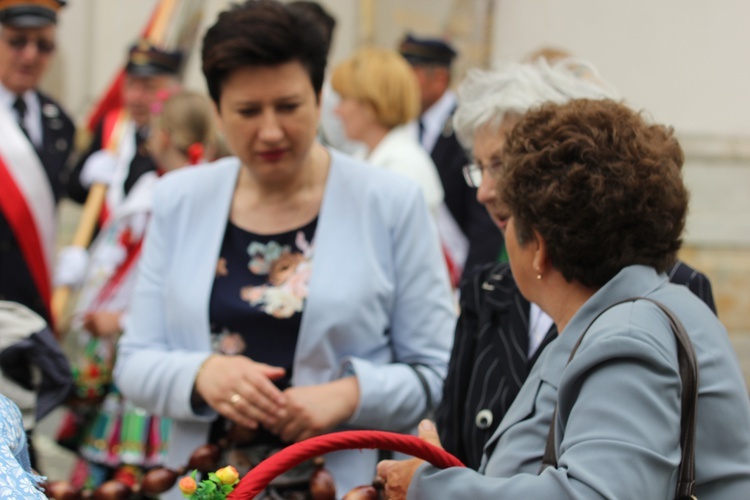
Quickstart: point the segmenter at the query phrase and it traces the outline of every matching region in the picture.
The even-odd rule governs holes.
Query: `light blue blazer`
[[[332,159],[315,236],[311,278],[294,360],[292,384],[297,386],[324,383],[354,372],[360,387],[360,404],[346,428],[367,428],[409,432],[428,411],[428,399],[435,405],[441,396],[456,318],[449,283],[435,228],[417,185],[402,177],[332,151]],[[209,426],[216,414],[196,414],[189,403],[196,371],[209,354],[209,299],[240,163],[232,157],[206,166],[181,170],[165,177],[156,187],[152,220],[140,262],[139,275],[125,332],[119,344],[114,380],[125,396],[147,410],[174,418],[167,465],[183,466],[194,449],[206,441]],[[373,479],[377,452],[345,451],[326,456],[326,464],[337,481],[339,495]],[[417,365],[423,381],[410,365]]]
[[[438,470],[427,466],[420,468],[410,484],[408,499],[603,499],[673,499],[676,481],[676,469],[680,460],[680,387],[676,344],[665,315],[653,304],[644,300],[613,307],[593,323],[571,363],[566,365],[575,342],[597,314],[615,302],[636,296],[646,296],[662,302],[681,319],[694,345],[700,370],[696,452],[696,482],[698,499],[727,500],[750,498],[750,406],[747,389],[726,331],[708,307],[685,287],[668,283],[667,276],[642,265],[624,268],[578,310],[558,339],[543,352],[514,402],[492,438],[486,444],[481,474],[467,469]],[[555,402],[559,401],[556,429],[557,469],[549,468],[538,476]]]

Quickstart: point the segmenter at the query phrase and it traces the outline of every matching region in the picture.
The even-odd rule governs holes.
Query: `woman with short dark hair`
[[[726,331],[711,310],[685,287],[670,284],[666,273],[680,247],[689,198],[681,177],[679,148],[669,129],[648,123],[641,115],[612,100],[575,100],[565,104],[547,104],[524,115],[510,132],[494,172],[499,196],[507,212],[506,243],[513,275],[521,293],[553,318],[560,336],[542,353],[512,406],[486,445],[481,475],[467,469],[438,470],[415,461],[382,463],[378,471],[386,478],[388,498],[426,499],[441,498],[566,498],[577,499],[622,498],[676,499],[678,471],[690,469],[688,457],[682,457],[681,437],[689,434],[690,424],[681,420],[691,405],[690,378],[682,372],[690,365],[685,344],[694,350],[698,374],[695,390],[694,494],[699,498],[727,500],[745,497],[750,489],[750,404],[742,374]],[[686,328],[686,344],[677,343],[667,310]],[[425,422],[423,437],[438,443],[434,427]],[[540,471],[543,455],[547,466]]]
[[[222,93],[222,86],[235,70],[247,68],[270,67],[294,61],[301,65],[308,78],[317,99],[322,88],[327,60],[328,42],[321,30],[303,11],[285,6],[277,2],[263,0],[259,2],[236,3],[228,10],[221,12],[217,21],[204,36],[202,50],[202,69],[211,98],[219,106]]]
[[[145,246],[133,305],[119,349],[115,377],[123,393],[144,408],[174,418],[167,465],[183,466],[193,449],[207,441],[224,444],[228,462],[244,470],[286,444],[341,428],[368,428],[407,432],[439,401],[448,358],[455,313],[436,233],[418,187],[411,181],[328,150],[315,141],[327,48],[322,31],[298,10],[272,0],[249,1],[222,13],[203,42],[203,69],[227,144],[236,157],[166,176],[155,192],[153,221]],[[326,467],[333,473],[339,495],[372,479],[378,453],[353,451],[326,455]]]

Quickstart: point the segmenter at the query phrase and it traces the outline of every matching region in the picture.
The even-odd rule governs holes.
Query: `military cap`
[[[147,40],[142,39],[130,48],[126,68],[126,73],[138,76],[150,76],[162,74],[167,74],[174,75],[178,73],[181,67],[182,59],[182,53],[178,51],[169,51],[159,47]]]
[[[67,3],[65,0],[0,0],[0,24],[21,28],[30,28],[43,27],[57,22],[57,11]]]
[[[435,38],[417,38],[411,34],[407,34],[400,44],[399,51],[403,57],[409,61],[412,65],[435,65],[450,66],[457,53],[450,44],[443,40]]]

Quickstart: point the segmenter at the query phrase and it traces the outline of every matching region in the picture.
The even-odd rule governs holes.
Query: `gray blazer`
[[[455,311],[437,235],[419,189],[412,181],[334,152],[315,237],[311,279],[294,359],[292,384],[298,386],[328,382],[352,371],[358,378],[361,404],[345,427],[407,432],[427,413],[427,401],[439,402],[451,346]],[[217,262],[240,164],[233,157],[207,166],[181,170],[165,177],[156,188],[152,221],[140,262],[139,275],[126,328],[119,347],[114,379],[125,396],[147,410],[174,418],[167,465],[184,466],[190,453],[207,439],[208,426],[216,414],[197,415],[189,405],[196,371],[210,353],[208,305]],[[340,495],[359,484],[369,483],[373,478],[378,452],[342,451],[326,456],[326,466],[334,473]],[[409,364],[417,365],[424,384]]]
[[[480,473],[465,469],[438,470],[430,466],[421,466],[410,485],[409,499],[463,498],[480,499],[673,499],[679,459],[680,391],[676,345],[665,315],[653,304],[644,300],[619,305],[604,313],[591,327],[570,365],[565,365],[577,339],[598,313],[616,301],[642,295],[661,301],[681,319],[693,343],[700,369],[696,454],[697,497],[704,499],[734,500],[748,497],[750,490],[750,405],[743,377],[726,332],[710,309],[686,288],[668,283],[666,276],[642,265],[625,268],[585,303],[560,335],[542,354],[496,432],[487,443]],[[559,466],[538,474],[555,402],[559,403],[556,425],[556,449]]]

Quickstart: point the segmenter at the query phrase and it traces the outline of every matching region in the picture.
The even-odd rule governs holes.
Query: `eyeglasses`
[[[476,163],[472,163],[464,166],[462,170],[465,181],[469,187],[478,188],[481,184],[483,173],[482,169]]]
[[[496,176],[501,168],[502,164],[498,159],[487,166],[486,169],[477,163],[473,163],[465,165],[462,170],[464,178],[469,187],[479,188],[482,182],[483,175],[486,170],[489,175]]]
[[[14,50],[18,51],[22,51],[27,45],[32,44],[36,45],[37,50],[40,54],[47,55],[55,51],[56,47],[55,42],[42,38],[33,39],[25,36],[9,37],[0,37],[5,42]]]

